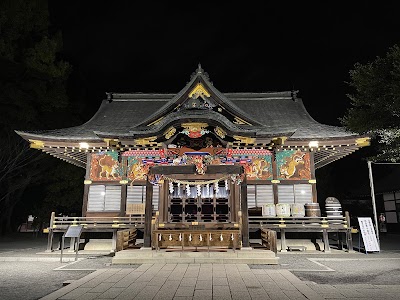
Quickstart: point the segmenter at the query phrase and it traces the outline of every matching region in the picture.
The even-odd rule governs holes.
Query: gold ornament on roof
[[[33,140],[29,139],[29,141],[31,144],[30,143],[30,148],[36,149],[40,149],[44,148],[44,142],[39,140]]]
[[[242,136],[233,136],[235,140],[239,141],[241,143],[250,144],[254,144],[256,139],[254,138]]]
[[[370,144],[370,139],[369,137],[365,137],[363,138],[359,138],[355,140],[355,142],[358,146],[362,147],[369,146]]]
[[[224,137],[225,139],[226,133],[223,129],[219,127],[215,127],[214,131],[217,135],[223,139]]]
[[[151,137],[144,138],[136,139],[134,140],[136,141],[134,141],[136,145],[143,145],[150,144],[155,141],[157,137],[155,136]]]
[[[198,83],[194,89],[188,94],[189,98],[196,99],[199,97],[200,97],[203,99],[205,99],[205,97],[209,98],[211,96],[210,94],[204,87],[201,83]]]
[[[156,125],[161,122],[161,120],[165,117],[160,117],[160,118],[154,121],[147,125],[148,126]]]
[[[236,116],[234,116],[234,120],[233,123],[240,125],[253,125],[248,122]]]
[[[202,130],[209,126],[208,125],[207,123],[182,123],[181,126],[190,132],[197,132]]]
[[[167,140],[171,138],[176,132],[176,128],[172,127],[170,127],[164,134],[164,135]]]
[[[283,136],[282,137],[278,137],[272,138],[272,141],[274,145],[283,145],[287,139],[287,137]]]

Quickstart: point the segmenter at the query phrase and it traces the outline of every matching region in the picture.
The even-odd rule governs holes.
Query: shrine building
[[[339,127],[321,124],[310,116],[296,91],[231,93],[219,91],[210,80],[209,76],[199,65],[187,84],[177,94],[153,93],[125,93],[109,92],[96,113],[88,122],[76,127],[36,131],[15,131],[34,148],[86,170],[82,208],[82,217],[75,220],[88,230],[107,231],[115,233],[119,230],[133,228],[143,231],[143,246],[155,248],[179,245],[184,238],[188,245],[196,238],[198,246],[204,246],[206,242],[219,240],[222,246],[238,248],[250,247],[249,232],[263,226],[268,221],[296,217],[293,212],[286,215],[278,214],[278,204],[302,206],[318,202],[315,170],[344,157],[369,144],[369,137],[356,134]],[[65,230],[61,221],[52,216],[50,231]],[[265,212],[272,207],[275,213]],[[182,230],[186,230],[186,237],[182,237]],[[109,225],[102,227],[102,220]]]

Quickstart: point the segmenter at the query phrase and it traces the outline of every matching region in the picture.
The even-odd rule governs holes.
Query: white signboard
[[[358,217],[358,220],[364,244],[365,250],[367,252],[380,251],[374,227],[372,221],[370,217]]]

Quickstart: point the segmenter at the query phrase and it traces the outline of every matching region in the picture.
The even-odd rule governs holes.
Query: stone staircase
[[[181,251],[181,249],[162,249],[157,251],[150,248],[141,248],[139,249],[128,249],[116,252],[112,260],[112,264],[133,264],[156,263],[201,263],[224,264],[262,264],[277,265],[279,260],[275,253],[269,250],[249,248],[243,248],[240,250],[225,249],[224,251],[220,251],[211,249],[210,251],[205,250],[197,251]]]

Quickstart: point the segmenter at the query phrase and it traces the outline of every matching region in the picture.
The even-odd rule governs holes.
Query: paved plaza
[[[135,299],[197,299],[201,300],[210,299],[235,299],[239,300],[250,299],[268,300],[305,299],[398,299],[400,292],[400,286],[392,285],[379,286],[367,284],[338,285],[320,284],[304,282],[287,270],[253,269],[245,264],[143,264],[135,269],[126,268],[120,269],[100,269],[41,299],[45,300],[60,299],[118,299],[122,300]]]
[[[80,253],[77,262],[73,253],[66,250],[62,262],[60,262],[60,253],[44,253],[47,240],[39,238],[0,240],[0,299],[10,300],[63,299],[226,299],[357,299],[400,299],[400,235],[389,235],[382,238],[382,251],[378,253],[349,252],[332,249],[331,253],[316,251],[278,253],[279,264],[275,265],[255,264],[167,263],[128,264],[112,265],[112,255]]]

